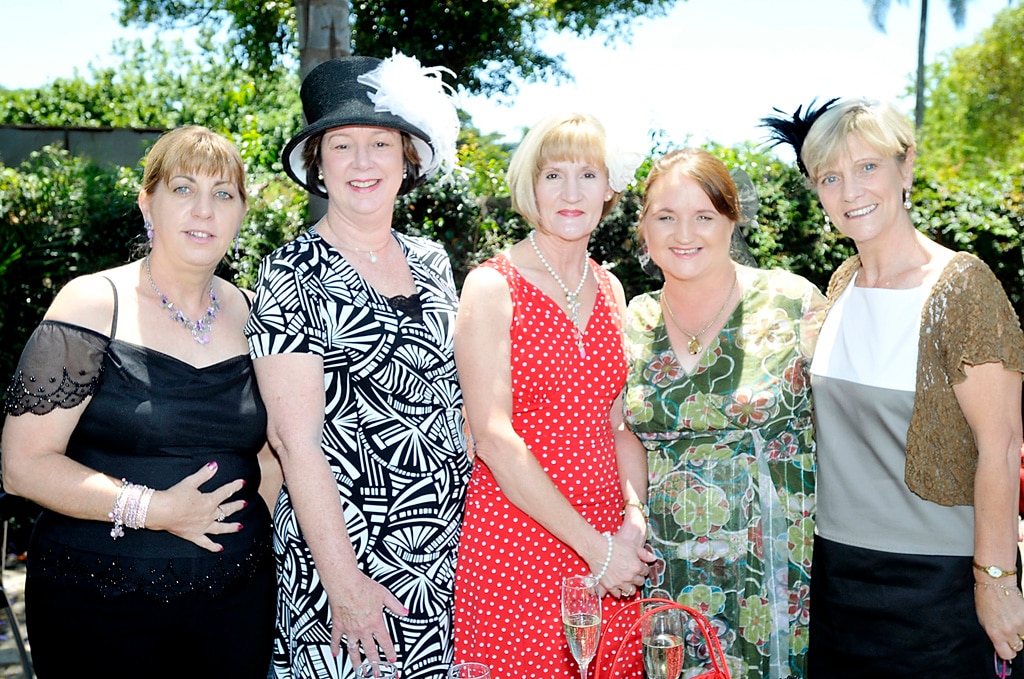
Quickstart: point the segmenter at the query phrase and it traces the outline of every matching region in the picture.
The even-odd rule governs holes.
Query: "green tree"
[[[1024,40],[1024,4],[1000,11],[990,27],[972,44],[953,51],[932,67],[927,119],[920,133],[921,161],[934,168],[940,175],[951,178],[955,176],[984,177],[1003,168],[1021,167],[1024,162]]]
[[[920,9],[915,97],[915,124],[919,129],[925,120],[925,82],[926,78],[925,47],[927,31],[928,0],[920,0],[921,4]],[[885,32],[885,23],[892,0],[866,0],[869,4],[871,20],[878,30]],[[966,20],[966,7],[968,0],[946,0],[952,18],[957,28],[962,28]],[[909,0],[897,0],[902,4],[908,4]]]
[[[568,30],[582,34],[603,33],[611,40],[629,36],[628,24],[633,18],[662,16],[678,0],[451,0],[441,3],[428,3],[417,0],[365,0],[351,5],[340,0],[122,0],[121,22],[126,25],[155,23],[166,27],[228,25],[236,63],[258,73],[298,52],[301,75],[331,57],[353,54],[386,57],[395,49],[420,59],[426,65],[442,65],[454,71],[457,82],[472,92],[511,92],[516,77],[528,81],[569,77],[560,64],[560,58],[542,53],[536,46],[538,34],[545,30]]]

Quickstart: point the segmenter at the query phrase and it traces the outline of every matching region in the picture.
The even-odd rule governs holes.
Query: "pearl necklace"
[[[721,316],[725,310],[737,286],[738,277],[734,275],[732,285],[721,307],[712,319],[697,333],[692,333],[683,328],[676,318],[668,302],[663,289],[660,299],[670,318],[674,325],[685,335],[690,337],[687,347],[688,352],[692,355],[698,355],[704,347],[699,339]]]
[[[575,290],[571,291],[542,254],[535,240],[535,231],[531,231],[529,235],[530,242],[535,252],[542,264],[562,289],[566,297],[569,313],[581,358],[586,358],[582,331],[579,325],[579,316],[580,302],[579,297],[586,282],[590,268],[588,262],[584,261],[582,276]]]
[[[148,254],[144,261],[145,268],[150,285],[161,301],[161,308],[170,311],[170,318],[181,325],[190,332],[194,340],[201,345],[207,344],[210,340],[210,333],[212,329],[212,325],[218,314],[220,306],[219,301],[215,295],[212,280],[209,293],[210,304],[203,318],[192,321],[181,311],[175,308],[174,304],[157,288],[151,273],[150,258]]]

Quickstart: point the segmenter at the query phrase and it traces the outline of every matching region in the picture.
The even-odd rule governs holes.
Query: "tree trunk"
[[[351,32],[349,22],[349,0],[294,0],[298,43],[300,55],[300,77],[304,79],[307,74],[318,65],[336,57],[351,56]],[[326,200],[309,193],[308,214],[310,220],[317,220],[326,213]]]
[[[915,129],[920,130],[923,124],[925,113],[925,77],[926,73],[925,54],[925,46],[927,27],[928,0],[921,0],[921,6],[918,47],[918,55],[916,89],[915,122]]]
[[[303,79],[314,67],[334,57],[347,56],[351,54],[351,32],[349,24],[349,4],[347,0],[294,0],[296,13],[297,36],[300,55],[300,75]]]

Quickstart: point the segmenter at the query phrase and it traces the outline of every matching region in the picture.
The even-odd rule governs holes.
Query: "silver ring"
[[[223,522],[225,518],[225,514],[223,510],[219,505],[217,508],[218,515],[216,519],[214,520],[217,522]]]

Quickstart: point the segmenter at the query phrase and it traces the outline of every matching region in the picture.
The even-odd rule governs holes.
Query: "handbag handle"
[[[612,664],[603,674],[600,667],[595,668],[595,679],[610,679],[614,674],[615,668],[619,665],[621,652],[625,643],[639,628],[643,619],[661,611],[676,609],[684,611],[689,616],[703,636],[708,648],[711,667],[711,671],[697,676],[693,679],[730,679],[727,662],[716,633],[707,618],[694,608],[667,599],[657,598],[646,598],[633,601],[619,608],[608,621],[607,627],[611,628],[615,619],[625,611],[633,608],[653,604],[658,604],[640,614],[626,632],[615,649]],[[607,636],[601,637],[596,657],[601,658],[610,642]]]

